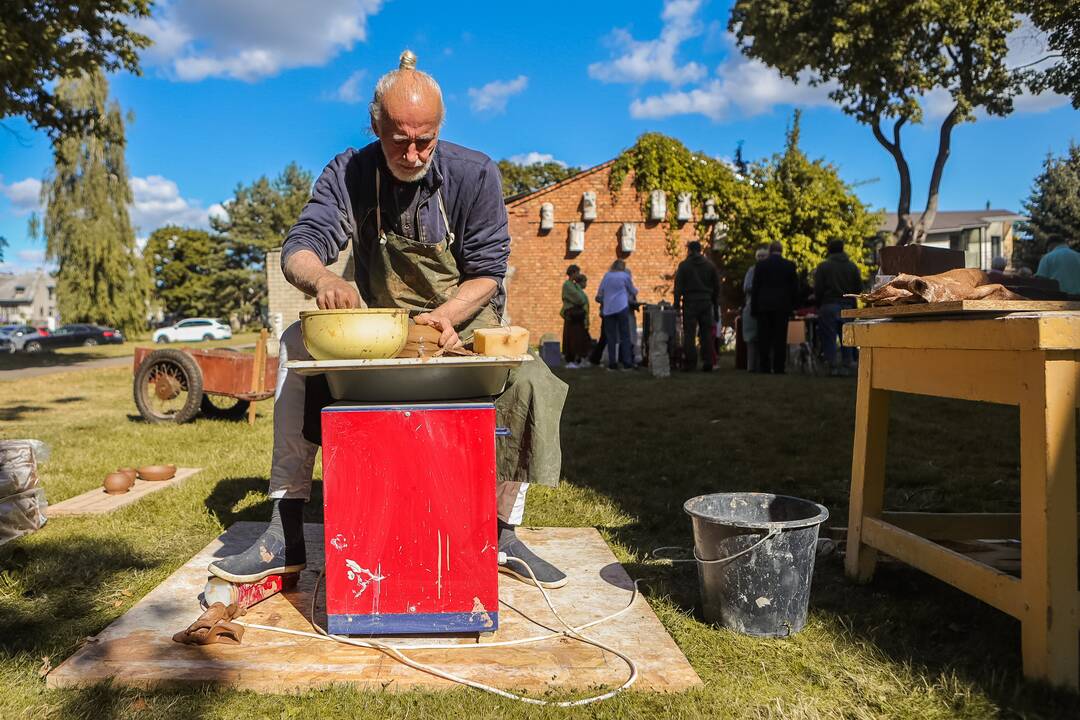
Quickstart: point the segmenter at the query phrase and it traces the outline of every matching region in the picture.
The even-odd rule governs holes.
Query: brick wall
[[[684,223],[679,232],[680,247],[678,257],[668,255],[667,222],[646,222],[641,200],[632,185],[633,176],[629,174],[618,194],[607,189],[611,162],[508,204],[511,244],[507,313],[511,323],[528,328],[534,343],[545,333],[554,333],[561,339],[561,289],[567,265],[578,264],[588,279],[587,293],[590,299],[590,331],[594,338],[599,335],[599,311],[593,299],[602,277],[616,258],[623,257],[632,274],[642,302],[672,301],[674,270],[685,255],[684,243],[698,238],[695,221]],[[594,190],[597,200],[597,220],[585,222],[585,250],[579,253],[568,253],[568,225],[581,220],[582,193]],[[619,251],[619,229],[623,222],[637,222],[636,251],[625,255]],[[545,202],[553,203],[555,225],[551,231],[540,231],[540,207]],[[674,197],[667,197],[669,207],[678,200]],[[704,210],[694,206],[695,218]]]
[[[271,329],[278,333],[299,319],[299,313],[304,310],[315,310],[317,306],[313,296],[306,295],[287,281],[280,268],[280,248],[269,252],[266,259],[269,321]],[[351,260],[351,248],[346,252],[341,253],[337,261],[329,268],[353,284],[354,272]],[[277,318],[280,313],[280,327]]]

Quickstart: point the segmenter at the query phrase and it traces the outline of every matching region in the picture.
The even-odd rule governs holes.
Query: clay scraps
[[[999,283],[991,283],[986,273],[975,268],[961,268],[934,275],[920,276],[901,274],[871,292],[847,296],[859,298],[872,306],[884,306],[969,300],[1024,300],[1025,298],[1011,291]]]
[[[407,339],[405,346],[395,357],[400,358],[415,358],[428,359],[445,355],[462,356],[470,356],[476,354],[462,347],[452,348],[440,347],[438,343],[442,332],[430,326],[420,325],[410,322]]]
[[[178,643],[199,645],[220,644],[240,645],[245,627],[232,621],[233,618],[243,614],[243,610],[235,604],[225,605],[217,601],[209,606],[203,614],[185,630],[174,634],[172,639]]]

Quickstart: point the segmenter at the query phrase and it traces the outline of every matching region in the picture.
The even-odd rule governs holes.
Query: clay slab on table
[[[265,527],[260,523],[238,522],[46,676],[49,688],[75,687],[108,680],[127,686],[150,687],[210,684],[268,692],[299,692],[334,683],[348,683],[365,688],[454,687],[450,682],[410,668],[380,652],[327,641],[247,628],[241,646],[186,646],[171,641],[172,634],[190,624],[200,613],[197,598],[207,577],[205,568],[211,559],[245,549]],[[521,646],[485,649],[405,651],[414,659],[499,688],[540,692],[551,688],[585,690],[599,685],[618,686],[629,671],[623,660],[588,645],[563,637]],[[551,592],[553,602],[568,622],[578,625],[622,609],[631,597],[632,581],[594,528],[519,529],[522,539],[569,574],[569,585]],[[702,685],[700,679],[646,602],[640,595],[626,614],[585,632],[636,659],[640,675],[635,690],[680,691]],[[250,610],[243,621],[310,631],[308,616],[313,588],[323,561],[321,525],[305,525],[309,564],[295,590],[270,598]],[[500,574],[500,600],[553,629],[559,626],[534,587]],[[500,606],[500,628],[492,640],[499,641],[535,636],[548,632],[505,605]],[[321,594],[316,617],[322,625],[326,617]]]

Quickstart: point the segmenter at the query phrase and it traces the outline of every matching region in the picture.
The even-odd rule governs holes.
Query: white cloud
[[[770,112],[776,105],[825,106],[833,104],[828,97],[830,86],[811,86],[803,76],[798,84],[782,77],[779,73],[756,60],[747,59],[734,52],[716,69],[716,77],[690,90],[670,92],[633,100],[630,106],[630,115],[635,118],[659,119],[678,115],[699,114],[718,122],[730,116],[752,117]]]
[[[528,82],[527,76],[520,74],[517,78],[507,81],[492,81],[479,88],[468,88],[468,94],[471,100],[470,104],[472,109],[476,112],[490,111],[492,113],[500,113],[505,111],[507,102],[509,98],[520,93],[526,89]]]
[[[40,193],[42,184],[40,180],[33,178],[28,178],[8,184],[4,184],[2,176],[0,176],[0,194],[4,195],[11,204],[15,213],[21,215],[40,210]]]
[[[361,102],[367,97],[364,93],[364,88],[360,85],[366,74],[366,70],[358,70],[350,75],[337,89],[333,94],[332,98],[339,101],[350,104],[356,104]]]
[[[151,175],[146,177],[132,177],[130,183],[135,200],[129,209],[132,222],[142,245],[145,237],[160,227],[171,224],[185,227],[208,228],[210,215],[216,216],[225,212],[224,208],[219,204],[215,204],[208,208],[203,207],[199,201],[182,197],[176,182],[159,175]]]
[[[16,256],[23,262],[34,264],[40,264],[44,262],[45,256],[44,250],[38,249],[24,249],[16,252]]]
[[[143,54],[147,63],[165,67],[172,76],[181,81],[198,81],[210,77],[221,77],[253,82],[290,68],[321,66],[338,54],[367,39],[367,19],[380,11],[382,0],[321,0],[316,7],[288,0],[173,0],[163,5],[155,17],[136,21],[135,28],[151,37],[156,44]]]
[[[591,63],[588,68],[589,77],[605,82],[641,84],[650,81],[661,80],[675,87],[702,80],[707,74],[707,68],[696,61],[680,65],[675,59],[681,43],[702,33],[702,26],[695,16],[702,5],[701,0],[666,0],[662,14],[663,25],[659,38],[652,40],[636,40],[627,29],[619,28],[612,31],[608,42],[616,52],[611,61]]]
[[[513,155],[508,158],[510,162],[520,165],[529,165],[547,163],[554,163],[566,167],[567,163],[556,159],[551,153],[541,153],[537,151],[531,151],[527,153]]]

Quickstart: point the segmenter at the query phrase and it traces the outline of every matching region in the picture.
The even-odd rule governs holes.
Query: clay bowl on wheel
[[[114,495],[122,494],[128,492],[131,485],[126,474],[119,472],[108,473],[103,482],[103,486],[104,490],[107,494]]]
[[[163,481],[168,480],[175,476],[176,472],[176,465],[155,465],[145,466],[138,468],[138,475],[142,480],[149,481]]]
[[[128,483],[129,487],[133,486],[135,480],[137,476],[137,472],[135,468],[128,467],[117,468],[116,472],[124,474],[128,479]]]
[[[305,311],[300,313],[301,325],[304,343],[312,357],[317,360],[360,359],[383,359],[395,357],[405,345],[408,335],[408,314],[406,310],[379,308],[375,309],[353,309]]]

